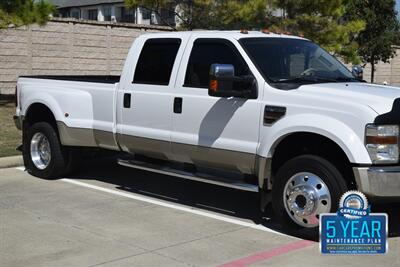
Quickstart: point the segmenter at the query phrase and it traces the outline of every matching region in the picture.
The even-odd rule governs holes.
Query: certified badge
[[[322,214],[320,217],[320,249],[322,254],[383,254],[387,253],[388,246],[387,241],[388,222],[386,214],[378,214],[370,213],[370,207],[367,198],[363,193],[356,191],[349,191],[342,196],[339,202],[339,208],[337,214]]]
[[[339,207],[338,214],[345,217],[349,219],[358,219],[362,217],[362,216],[366,216],[369,215],[370,211],[370,207],[368,205],[368,201],[366,197],[363,193],[356,191],[349,191],[344,194],[341,198],[339,202]]]

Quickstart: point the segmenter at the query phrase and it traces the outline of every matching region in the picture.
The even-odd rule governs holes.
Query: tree
[[[355,38],[365,25],[364,21],[356,18],[344,20],[343,16],[346,12],[346,0],[224,0],[125,0],[126,5],[131,8],[139,6],[149,9],[159,16],[163,9],[171,10],[181,21],[180,28],[185,30],[200,29],[238,29],[242,28],[253,29],[261,29],[267,27],[275,31],[288,32],[300,35],[301,34],[319,44],[330,52],[342,57],[346,62],[359,63],[360,59],[357,53],[358,45]],[[284,11],[282,17],[273,16],[272,14],[280,10]]]
[[[364,64],[371,63],[371,82],[374,82],[375,68],[376,64],[380,61],[387,63],[396,55],[396,51],[393,45],[398,43],[400,38],[399,30],[400,28],[395,9],[395,0],[353,0],[349,0],[347,4],[348,11],[346,16],[351,19],[354,18],[360,18],[366,21],[366,28],[357,36],[356,40],[359,45],[358,53]]]
[[[37,23],[41,25],[45,24],[48,20],[50,15],[54,10],[53,6],[46,1],[42,0],[38,1],[30,0],[0,0],[0,28],[6,28],[12,26],[18,27],[19,26]]]
[[[213,29],[254,28],[264,24],[266,15],[266,0],[218,0],[214,1],[210,0],[125,0],[125,3],[128,8],[135,8],[139,6],[143,7],[153,12],[162,19],[161,14],[164,9],[174,14],[180,22],[180,28],[184,30],[203,29]],[[163,23],[175,28],[175,27],[166,21],[162,21]]]
[[[221,23],[215,28],[220,29],[239,29],[243,28],[250,29],[263,29],[266,25],[267,17],[272,16],[268,10],[268,5],[266,0],[235,1],[228,0],[226,1],[218,1],[220,2],[217,14],[217,17]]]
[[[359,63],[359,58],[357,53],[358,45],[355,39],[358,34],[366,26],[362,19],[355,18],[344,20],[343,17],[346,12],[345,0],[272,0],[272,6],[278,9],[282,10],[283,16],[277,19],[272,20],[268,23],[273,29],[277,29],[284,32],[290,32],[303,35],[307,38],[317,43],[323,47],[328,51],[343,58],[346,62]]]

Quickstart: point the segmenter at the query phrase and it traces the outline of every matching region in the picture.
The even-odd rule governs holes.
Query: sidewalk
[[[4,157],[0,158],[0,169],[5,168],[9,168],[14,167],[23,166],[23,160],[22,156],[13,156],[9,157]]]

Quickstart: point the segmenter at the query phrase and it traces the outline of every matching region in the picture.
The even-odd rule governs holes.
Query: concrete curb
[[[4,157],[0,158],[0,169],[5,168],[10,168],[14,167],[23,166],[23,160],[22,156],[13,156],[9,157]]]

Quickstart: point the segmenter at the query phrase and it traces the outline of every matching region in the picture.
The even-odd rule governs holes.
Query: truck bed
[[[34,76],[20,76],[21,78],[42,79],[56,80],[71,81],[83,82],[100,83],[106,83],[111,84],[118,83],[120,80],[120,76],[106,75],[38,75]]]
[[[80,146],[103,147],[114,149],[118,148],[113,137],[115,130],[117,84],[119,83],[119,77],[113,76],[53,75],[41,75],[39,76],[26,76],[18,78],[18,83],[19,101],[24,109],[17,111],[17,114],[24,115],[30,107],[32,103],[40,99],[40,104],[46,106],[53,114],[60,132],[62,132],[61,137],[62,144],[68,146]],[[104,141],[103,135],[108,139]]]

